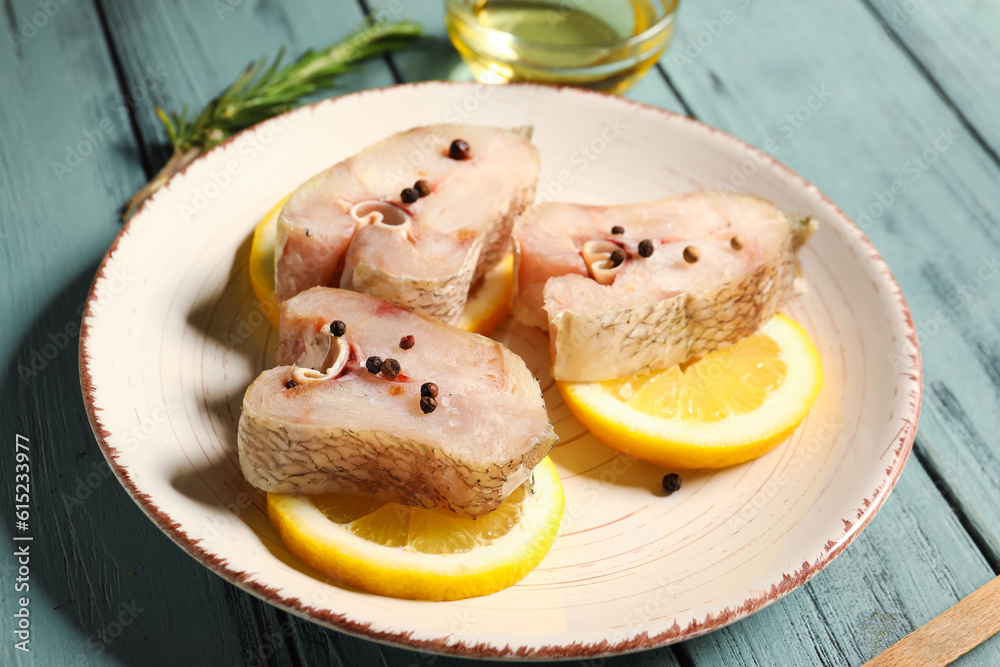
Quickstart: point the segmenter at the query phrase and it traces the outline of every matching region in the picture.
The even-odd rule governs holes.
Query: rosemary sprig
[[[167,113],[157,106],[156,113],[163,123],[174,150],[170,159],[152,180],[129,199],[122,217],[127,219],[150,196],[171,178],[199,156],[242,129],[295,107],[307,96],[318,90],[332,87],[338,75],[349,70],[353,64],[401,48],[422,35],[422,26],[409,20],[394,23],[368,22],[361,25],[344,40],[319,51],[308,50],[292,64],[281,67],[285,51],[284,46],[269,65],[266,57],[251,63],[224,92],[215,98],[195,117],[189,117],[187,105],[179,113]]]

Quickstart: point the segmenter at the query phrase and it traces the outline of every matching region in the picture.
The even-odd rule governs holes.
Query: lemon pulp
[[[736,344],[672,368],[613,381],[582,383],[557,383],[568,406],[583,425],[606,444],[641,459],[673,467],[689,468],[729,466],[762,455],[787,438],[801,423],[816,400],[824,381],[820,357],[805,331],[792,320],[780,314],[753,335]]]

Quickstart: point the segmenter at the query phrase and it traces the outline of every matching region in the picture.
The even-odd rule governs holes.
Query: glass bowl
[[[621,94],[644,76],[669,46],[673,38],[678,0],[446,0],[446,27],[451,40],[478,80],[488,83],[525,81],[578,86]]]

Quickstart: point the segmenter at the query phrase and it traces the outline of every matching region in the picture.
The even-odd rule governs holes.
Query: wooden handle
[[[864,667],[907,667],[918,665],[925,667],[943,667],[1000,631],[1000,577],[996,577],[939,615],[901,639],[884,652],[865,663]]]

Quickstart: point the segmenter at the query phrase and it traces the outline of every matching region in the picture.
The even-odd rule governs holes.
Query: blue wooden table
[[[367,64],[341,80],[341,92],[407,81],[467,76],[444,34],[441,0],[4,0],[0,14],[0,108],[0,477],[4,494],[0,509],[0,665],[462,665],[470,663],[386,647],[320,628],[267,606],[216,577],[170,542],[135,506],[111,474],[89,429],[80,394],[76,347],[83,302],[97,263],[119,229],[120,205],[168,158],[169,150],[153,108],[201,107],[250,61],[288,44],[293,53],[339,39],[372,10],[422,22],[431,36],[419,49]],[[994,576],[1000,568],[1000,125],[1000,5],[979,0],[682,0],[677,41],[658,66],[628,96],[701,119],[763,148],[816,184],[860,223],[893,269],[909,301],[920,334],[926,377],[923,411],[914,454],[891,498],[863,534],[826,571],[778,603],[730,627],[676,646],[602,661],[595,665],[860,665]],[[17,436],[31,441],[34,534],[27,592],[19,592],[13,493]],[[15,648],[15,614],[20,596],[31,596],[30,654]],[[960,660],[961,665],[1000,665],[1000,639],[993,638]]]

